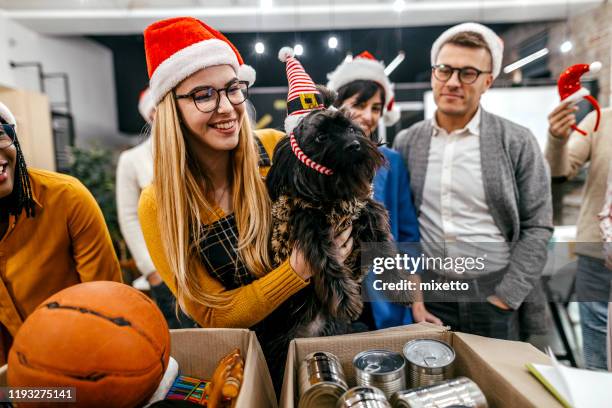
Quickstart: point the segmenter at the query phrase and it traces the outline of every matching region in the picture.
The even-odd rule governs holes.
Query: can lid
[[[438,368],[450,365],[455,360],[455,353],[452,347],[446,343],[442,341],[431,339],[418,339],[407,342],[403,350],[404,356],[409,363],[426,368]]]
[[[305,392],[301,397],[298,404],[298,408],[308,408],[329,407],[333,407],[341,396],[348,388],[337,385],[339,384],[325,383],[319,383]]]
[[[353,362],[354,367],[359,371],[369,374],[386,374],[395,372],[404,368],[405,364],[405,360],[401,354],[387,350],[381,349],[374,349],[361,352],[354,357]]]
[[[318,360],[330,360],[334,361],[339,362],[339,361],[338,357],[331,353],[322,351],[317,351],[310,353],[303,359],[303,361]]]

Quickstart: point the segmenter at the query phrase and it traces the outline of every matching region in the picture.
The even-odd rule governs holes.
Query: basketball
[[[8,384],[12,387],[74,387],[76,391],[76,403],[68,404],[77,407],[132,407],[141,405],[147,401],[159,385],[169,361],[170,339],[168,327],[163,315],[151,299],[132,287],[115,282],[97,281],[76,285],[61,291],[44,301],[26,320],[16,335],[8,360]],[[50,402],[40,403],[48,407]]]

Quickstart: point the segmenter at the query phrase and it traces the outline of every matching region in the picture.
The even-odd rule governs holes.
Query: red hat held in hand
[[[569,67],[559,76],[558,85],[558,90],[562,101],[572,102],[576,103],[583,98],[589,101],[593,106],[597,113],[597,117],[594,131],[597,131],[599,126],[601,113],[600,111],[600,107],[597,101],[590,93],[587,89],[581,86],[580,81],[581,76],[588,72],[595,73],[601,69],[602,64],[599,62],[594,62],[591,64],[577,64]],[[588,134],[584,130],[580,129],[575,125],[572,125],[572,129],[585,136]]]

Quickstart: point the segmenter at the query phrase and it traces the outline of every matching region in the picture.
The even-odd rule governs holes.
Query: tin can
[[[382,391],[386,397],[390,397],[394,393],[406,388],[406,379],[405,362],[404,358],[401,354],[387,350],[377,349],[364,351],[356,355],[353,360],[353,365],[355,369],[355,377],[358,385],[375,387]]]
[[[395,393],[390,400],[393,408],[446,408],[450,407],[481,408],[488,408],[488,404],[486,398],[476,383],[465,377],[459,377],[438,384]]]
[[[455,353],[452,347],[446,343],[442,341],[430,339],[418,339],[407,342],[402,351],[407,362],[408,380],[410,388],[414,388],[431,385],[452,377],[453,367],[453,363],[455,359]]]
[[[348,387],[344,373],[339,360],[336,356],[331,353],[323,352],[315,352],[306,356],[300,365],[298,376],[300,395],[298,408],[321,407],[335,407],[338,400],[343,393],[347,391]]]
[[[337,403],[336,408],[391,408],[391,405],[386,398],[384,393],[376,387],[362,386],[358,386],[350,389],[341,396]]]

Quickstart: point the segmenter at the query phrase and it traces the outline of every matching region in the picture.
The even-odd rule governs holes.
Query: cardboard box
[[[171,330],[171,355],[178,361],[180,373],[198,378],[207,379],[211,376],[219,360],[233,349],[239,346],[245,358],[244,379],[235,407],[240,408],[277,408],[277,401],[269,372],[259,343],[254,332],[244,329],[183,329],[181,330]],[[0,386],[6,386],[7,382],[6,372],[7,366],[0,367]]]
[[[291,342],[289,347],[280,402],[282,408],[296,408],[299,396],[297,375],[300,363],[310,352],[323,351],[334,353],[340,360],[350,387],[355,385],[354,370],[352,364],[353,357],[359,352],[370,349],[379,348],[387,349],[402,353],[404,344],[409,340],[427,338],[445,341],[455,349],[456,355],[454,370],[454,376],[465,376],[476,382],[486,396],[490,407],[495,408],[529,408],[561,408],[560,403],[524,368],[527,362],[550,364],[549,358],[530,344],[519,342],[499,340],[468,334],[449,331],[442,327],[424,323],[366,333],[341,336],[297,339]]]

